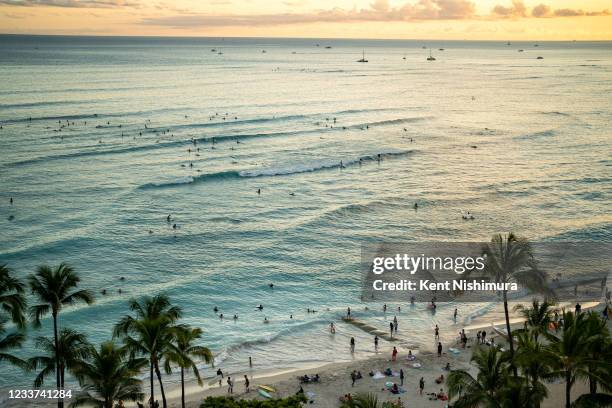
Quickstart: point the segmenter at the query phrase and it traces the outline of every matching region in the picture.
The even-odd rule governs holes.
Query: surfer
[[[260,311],[264,310],[263,309],[263,305],[260,304],[260,305],[255,308],[258,309]]]

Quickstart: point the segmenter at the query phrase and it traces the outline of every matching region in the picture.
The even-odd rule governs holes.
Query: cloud
[[[259,26],[282,25],[325,22],[345,22],[378,21],[390,22],[422,20],[467,19],[475,17],[475,5],[469,0],[420,0],[415,3],[406,3],[400,7],[391,7],[389,0],[375,0],[367,9],[351,9],[335,8],[308,13],[286,13],[251,15],[232,14],[228,15],[186,14],[163,17],[144,18],[141,24],[159,26],[166,26],[178,28],[204,26]]]
[[[135,1],[125,0],[0,0],[0,5],[18,6],[27,7],[53,7],[76,8],[111,8],[134,7],[140,7],[140,3]]]
[[[598,16],[605,16],[610,15],[608,10],[586,12],[580,9],[570,9],[568,8],[552,10],[550,6],[544,4],[540,4],[532,8],[531,13],[529,13],[527,8],[524,4],[522,0],[513,0],[511,6],[496,5],[492,10],[492,15],[497,17],[506,18],[522,18],[533,17],[537,18],[558,17]]]
[[[503,5],[498,5],[493,8],[493,14],[504,17],[527,17],[527,9],[523,2],[519,0],[512,0],[512,6],[508,7],[502,6]]]
[[[541,18],[550,16],[551,15],[551,11],[550,7],[544,4],[539,4],[541,5],[535,6],[532,10],[532,16],[537,18]]]

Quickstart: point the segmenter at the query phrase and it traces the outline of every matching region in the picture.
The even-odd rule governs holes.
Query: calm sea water
[[[204,342],[216,352],[218,365],[231,372],[244,370],[251,355],[257,369],[287,368],[306,364],[350,359],[348,337],[356,336],[358,356],[372,352],[371,337],[341,324],[335,337],[326,334],[326,326],[351,305],[357,316],[385,329],[395,313],[383,314],[377,303],[367,313],[360,302],[360,244],[380,241],[487,240],[492,234],[511,230],[532,239],[612,241],[612,147],[612,43],[536,43],[242,39],[148,39],[0,36],[0,232],[0,260],[24,277],[42,263],[70,262],[83,278],[82,286],[99,293],[96,305],[63,310],[60,325],[84,330],[94,343],[108,339],[129,298],[165,292],[184,309],[185,321],[205,329]],[[449,327],[454,305],[442,305],[434,317],[420,305],[399,312],[401,333],[415,343],[431,344],[433,324]],[[1,387],[30,385],[33,378],[3,364],[0,368]],[[486,309],[487,305],[460,305],[461,324]],[[41,330],[30,330],[30,337],[51,334],[48,320]],[[36,353],[31,341],[18,354],[24,358]],[[460,213],[470,210],[477,218],[466,223]],[[216,305],[227,316],[221,321],[212,310]],[[178,227],[175,231],[165,220],[169,213]],[[430,47],[437,61],[427,62],[428,51]],[[356,63],[364,51],[369,63]],[[453,328],[442,333],[452,338]]]

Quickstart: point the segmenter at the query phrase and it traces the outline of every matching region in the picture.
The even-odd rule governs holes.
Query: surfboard
[[[275,388],[271,386],[265,385],[259,385],[258,388],[265,391],[270,392],[276,392]]]
[[[272,397],[269,393],[262,389],[259,389],[258,391],[261,396],[268,399],[271,399]]]

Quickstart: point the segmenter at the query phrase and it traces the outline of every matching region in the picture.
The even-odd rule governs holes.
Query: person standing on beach
[[[419,381],[419,386],[420,394],[422,397],[424,388],[425,382],[424,384],[424,379],[422,376]]]
[[[437,342],[439,339],[439,329],[438,325],[435,325],[434,334],[434,338]]]
[[[484,344],[485,344],[486,340],[486,332],[484,329],[481,333],[481,343]]]
[[[397,333],[398,327],[398,321],[396,316],[395,315],[393,320],[394,328],[395,333]]]
[[[351,377],[352,385],[351,385],[353,388],[356,380],[357,375],[356,377],[356,372],[353,370],[351,373]]]
[[[228,388],[228,392],[229,394],[233,394],[233,380],[232,382],[231,377],[228,376],[227,380]]]
[[[394,326],[393,322],[390,322],[390,337],[393,338]]]
[[[374,345],[375,351],[378,351],[378,347],[379,339],[377,335],[375,335],[374,341]]]
[[[456,307],[454,310],[454,320],[456,323],[458,313],[458,309]]]
[[[347,309],[347,319],[351,319],[351,309],[349,306]]]
[[[403,386],[404,378],[404,373],[402,368],[400,368],[400,385]]]
[[[250,391],[250,382],[246,374],[244,375],[245,383],[245,389],[247,393]]]
[[[394,345],[392,352],[392,361],[396,361],[397,357],[397,354],[398,352],[395,346]]]
[[[355,341],[354,337],[351,337],[350,342],[350,347],[351,353],[354,353],[355,349]]]
[[[441,357],[442,353],[442,346],[441,342],[438,342],[437,351],[438,357]]]

